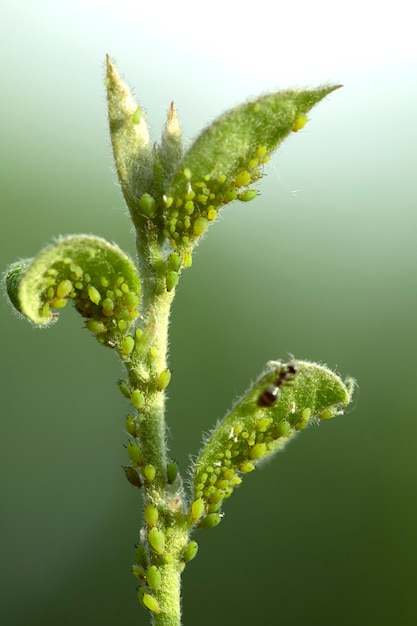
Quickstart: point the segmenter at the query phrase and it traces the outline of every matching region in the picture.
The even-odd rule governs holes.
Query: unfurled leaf
[[[297,131],[305,125],[308,111],[327,95],[340,86],[324,86],[314,90],[284,91],[262,96],[239,106],[222,115],[199,136],[180,162],[166,191],[164,212],[165,226],[164,233],[174,248],[187,248],[206,231],[210,223],[216,218],[218,210],[224,205],[236,199],[248,201],[256,197],[256,190],[247,188],[262,177],[264,166],[271,154],[292,131]]]

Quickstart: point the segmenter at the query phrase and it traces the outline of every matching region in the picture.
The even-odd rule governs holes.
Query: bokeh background
[[[87,232],[106,237],[134,255],[134,243],[130,223],[112,170],[103,86],[105,52],[113,57],[145,108],[155,140],[159,134],[171,99],[177,104],[187,142],[211,119],[250,96],[280,88],[341,81],[345,86],[313,110],[310,123],[286,142],[267,168],[256,202],[229,206],[197,250],[192,269],[183,273],[172,314],[170,362],[173,370],[168,413],[172,453],[183,468],[200,447],[202,431],[208,431],[271,358],[299,357],[319,361],[359,380],[354,406],[345,416],[307,430],[276,459],[248,477],[225,507],[226,516],[218,529],[198,532],[200,556],[185,570],[183,604],[185,626],[276,624],[291,626],[415,626],[417,622],[417,568],[416,271],[417,53],[409,3],[350,2],[343,5],[323,1],[290,3],[164,2],[3,0],[0,11],[1,53],[1,171],[0,266],[35,253],[58,234]],[[0,525],[1,581],[0,623],[6,626],[129,626],[150,621],[138,603],[130,567],[141,518],[141,496],[126,482],[119,467],[125,462],[123,418],[129,407],[115,385],[122,371],[113,354],[96,343],[73,310],[66,310],[57,326],[38,331],[16,317],[3,300],[0,304],[1,388],[0,457],[1,506]]]

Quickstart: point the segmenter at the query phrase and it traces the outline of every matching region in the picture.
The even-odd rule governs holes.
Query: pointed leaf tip
[[[148,192],[152,186],[153,176],[153,159],[148,127],[143,111],[136,102],[129,88],[122,79],[107,54],[106,59],[106,82],[109,124],[114,158],[119,180],[126,202],[133,217],[136,213],[138,201],[142,194]]]
[[[155,165],[159,171],[158,187],[156,191],[157,195],[161,197],[170,181],[174,172],[183,156],[183,145],[178,114],[172,100],[167,113],[167,119],[162,134],[160,144],[156,146],[156,161]]]

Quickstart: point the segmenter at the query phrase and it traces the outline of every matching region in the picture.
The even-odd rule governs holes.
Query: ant
[[[297,367],[294,363],[290,363],[282,366],[279,371],[278,376],[275,382],[268,385],[263,391],[257,400],[257,404],[259,407],[266,408],[270,407],[275,404],[279,397],[281,392],[280,388],[284,385],[289,383],[296,375],[299,372]]]

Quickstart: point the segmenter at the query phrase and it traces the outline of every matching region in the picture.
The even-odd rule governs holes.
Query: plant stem
[[[182,562],[181,556],[187,544],[189,535],[189,525],[184,514],[184,505],[182,494],[174,493],[167,480],[167,456],[165,410],[165,390],[160,388],[158,382],[160,374],[167,368],[168,328],[170,309],[174,293],[167,291],[164,274],[157,269],[164,263],[159,249],[150,245],[144,254],[143,239],[140,243],[139,257],[142,288],[141,323],[143,333],[131,361],[127,365],[130,385],[132,389],[138,389],[144,395],[145,401],[143,408],[139,412],[139,429],[138,438],[142,456],[142,474],[144,467],[151,466],[155,469],[155,476],[151,481],[144,474],[144,506],[153,505],[158,511],[157,529],[163,532],[165,546],[162,553],[156,551],[148,542],[149,527],[145,521],[140,538],[144,542],[149,565],[156,566],[161,576],[160,586],[155,590],[146,591],[157,599],[160,612],[151,612],[153,626],[181,626],[181,603],[180,599]]]

